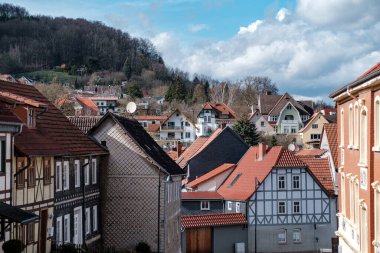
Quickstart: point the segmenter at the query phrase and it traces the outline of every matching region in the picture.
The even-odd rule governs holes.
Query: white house
[[[117,106],[117,102],[118,98],[116,97],[110,96],[112,97],[89,97],[97,106],[99,109],[100,115],[103,115],[107,113],[107,111],[115,112],[115,113],[119,112]]]

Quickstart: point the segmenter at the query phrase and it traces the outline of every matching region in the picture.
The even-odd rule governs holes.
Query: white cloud
[[[240,27],[240,29],[238,33],[238,34],[242,34],[251,33],[255,32],[258,28],[263,22],[262,20],[256,20],[256,21],[250,24],[246,27]]]
[[[188,30],[189,28],[189,31],[194,33],[197,32],[204,30],[208,30],[209,28],[209,26],[205,24],[190,24]]]
[[[279,10],[276,16],[276,19],[281,22],[285,20],[287,17],[288,16],[291,14],[289,10],[285,8],[283,8]]]

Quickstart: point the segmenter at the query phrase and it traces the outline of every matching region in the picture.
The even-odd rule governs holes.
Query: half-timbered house
[[[76,127],[70,123],[66,117],[32,86],[23,85],[6,82],[0,82],[0,100],[7,105],[23,124],[22,132],[15,137],[15,153],[13,161],[13,173],[15,177],[15,182],[12,192],[12,204],[34,213],[40,217],[39,222],[23,226],[15,225],[12,232],[27,245],[25,252],[50,252],[51,244],[74,243],[81,244],[85,242],[89,243],[100,237],[99,225],[100,193],[98,180],[99,176],[99,156],[107,153],[107,151],[88,138]],[[75,217],[77,209],[81,210]]]
[[[138,121],[122,117],[109,112],[88,132],[88,135],[107,146],[110,153],[107,168],[103,174],[104,192],[102,196],[103,232],[103,241],[106,246],[114,247],[117,249],[134,248],[139,242],[144,241],[156,252],[180,252],[180,200],[181,180],[183,172],[180,168],[162,149],[143,128]]]
[[[235,170],[217,191],[225,198],[226,212],[242,212],[247,214],[248,224],[249,252],[314,252],[323,249],[331,249],[331,242],[336,226],[336,198],[330,172],[328,160],[319,158],[306,158],[302,160],[293,155],[290,151],[282,147],[273,147],[268,150],[263,144],[255,147],[250,148],[238,164]]]

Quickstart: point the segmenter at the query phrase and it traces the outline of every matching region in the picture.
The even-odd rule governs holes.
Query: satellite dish
[[[292,152],[295,151],[295,147],[296,148],[294,144],[292,143],[288,145],[288,150]]]
[[[135,103],[133,102],[129,102],[126,107],[126,111],[131,114],[132,114],[136,111],[137,107]]]

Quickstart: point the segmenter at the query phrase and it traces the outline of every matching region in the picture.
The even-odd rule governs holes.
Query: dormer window
[[[27,126],[33,128],[31,127],[35,127],[35,112],[33,108],[28,108],[27,111]]]
[[[292,109],[292,105],[290,104],[287,105],[287,110],[291,110]]]

